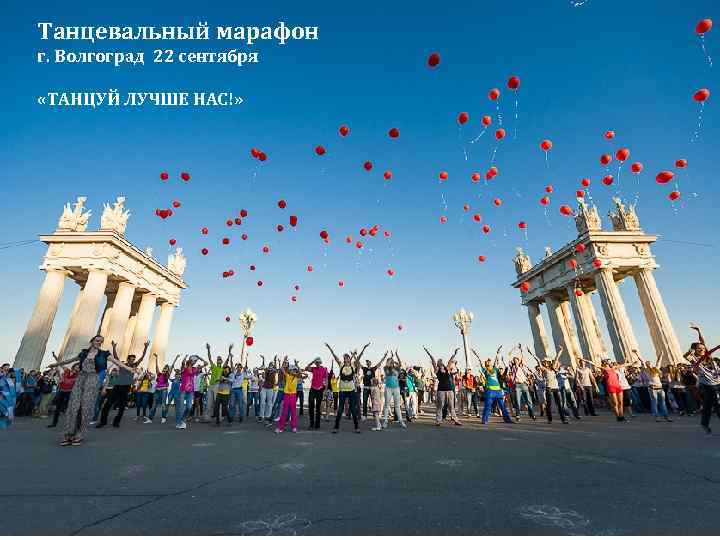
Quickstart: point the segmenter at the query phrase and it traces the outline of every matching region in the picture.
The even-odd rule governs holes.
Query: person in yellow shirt
[[[278,434],[284,431],[288,416],[290,416],[290,425],[293,433],[297,433],[298,417],[298,412],[296,407],[297,403],[297,385],[298,381],[301,376],[301,371],[297,364],[290,366],[284,366],[282,369],[284,377],[284,392],[282,406],[280,416],[279,423],[275,431]]]

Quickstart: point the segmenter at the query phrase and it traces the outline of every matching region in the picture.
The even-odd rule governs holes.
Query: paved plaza
[[[130,410],[120,429],[92,430],[84,447],[58,447],[58,431],[44,428],[46,421],[20,418],[10,430],[0,432],[0,494],[5,534],[269,534],[278,535],[481,534],[707,534],[720,529],[720,434],[708,436],[701,431],[698,418],[677,418],[673,424],[656,423],[647,414],[621,425],[607,415],[568,424],[526,421],[510,426],[496,422],[484,427],[474,418],[461,427],[435,427],[428,415],[405,431],[396,425],[384,433],[371,432],[367,423],[360,435],[352,433],[351,422],[343,421],[340,434],[330,434],[330,424],[323,423],[323,431],[276,435],[252,421],[218,427],[195,423],[186,431],[175,430],[172,424],[139,424]]]

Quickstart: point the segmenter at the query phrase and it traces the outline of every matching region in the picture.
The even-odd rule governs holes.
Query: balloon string
[[[636,192],[634,201],[633,206],[637,206],[638,200],[639,202],[640,190],[640,174],[639,172],[636,176]]]
[[[472,140],[471,139],[470,144],[474,144],[475,143],[484,135],[487,130],[487,127],[485,127],[480,133],[479,135]]]
[[[711,58],[706,49],[704,37],[704,34],[700,34],[699,37],[700,37],[701,47],[704,54],[708,63],[710,68],[714,67],[713,66],[712,58]]]
[[[501,127],[503,124],[503,120],[499,105],[499,100],[497,100],[496,103],[496,112],[498,120],[498,125]]]
[[[515,111],[514,112],[514,135],[513,139],[516,140],[517,138],[517,133],[518,131],[517,127],[519,115],[518,107],[519,109],[517,94],[516,95],[514,107]]]
[[[549,162],[548,153],[546,150],[545,155],[545,159],[546,169],[549,169]]]
[[[703,114],[704,108],[704,102],[700,102],[700,105],[698,115],[697,125],[694,133],[690,141],[691,143],[696,142],[699,140],[700,135],[702,127]]]
[[[491,156],[490,165],[492,166],[494,163],[496,155],[498,149],[499,143],[496,143]]]

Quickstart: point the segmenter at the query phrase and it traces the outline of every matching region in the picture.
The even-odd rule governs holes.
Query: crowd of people
[[[711,356],[720,346],[709,349],[698,326],[692,326],[699,336],[684,356],[685,363],[663,365],[662,357],[647,362],[634,350],[633,358],[621,364],[608,360],[598,362],[578,357],[569,365],[561,364],[562,349],[552,358],[537,358],[530,349],[519,344],[504,354],[500,346],[494,357],[483,360],[474,349],[470,349],[479,369],[459,368],[456,348],[446,360],[425,349],[432,368],[404,363],[398,350],[385,352],[378,362],[363,358],[370,345],[338,355],[328,343],[329,369],[319,356],[306,365],[276,356],[268,362],[261,354],[259,366],[249,369],[247,354],[236,362],[231,344],[226,355],[213,357],[210,344],[206,345],[206,358],[191,354],[160,368],[156,354],[144,366],[148,343],[139,357],[131,354],[121,361],[114,342],[109,350],[103,349],[103,337],[98,335],[75,358],[57,359],[43,371],[16,369],[5,363],[0,369],[0,428],[9,426],[15,416],[51,418],[48,428],[55,428],[64,414],[61,446],[81,446],[90,428],[104,428],[113,414],[112,427],[120,428],[126,409],[135,409],[135,421],[165,424],[172,405],[176,429],[184,430],[190,422],[217,425],[253,419],[280,434],[288,428],[297,433],[307,394],[307,430],[322,430],[322,422],[333,422],[332,433],[339,432],[343,418],[352,419],[354,431],[360,433],[361,422],[369,422],[371,431],[383,431],[393,422],[403,428],[434,408],[435,425],[462,425],[461,418],[475,415],[485,425],[493,415],[508,423],[520,422],[523,416],[535,421],[543,416],[552,423],[554,410],[564,423],[598,415],[598,409],[608,409],[620,423],[647,411],[659,422],[672,422],[672,415],[701,415],[701,427],[709,434],[711,413],[720,414],[720,359]]]

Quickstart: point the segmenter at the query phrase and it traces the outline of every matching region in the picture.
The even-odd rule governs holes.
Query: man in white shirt
[[[582,390],[583,404],[585,415],[598,416],[595,410],[593,400],[593,389],[596,393],[598,391],[597,384],[594,376],[593,371],[588,362],[583,359],[578,357],[577,359],[579,366],[576,372],[578,386],[580,386]]]

